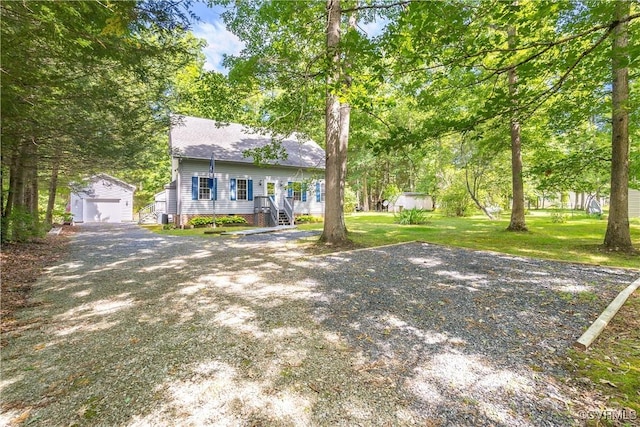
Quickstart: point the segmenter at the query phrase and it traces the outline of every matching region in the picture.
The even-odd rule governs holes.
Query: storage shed
[[[414,208],[426,210],[433,210],[433,200],[431,196],[425,193],[411,192],[404,192],[397,199],[394,204],[389,205],[389,211],[397,212],[406,209],[412,209]]]
[[[116,223],[133,221],[133,194],[136,187],[106,174],[97,174],[87,179],[81,184],[72,185],[69,210],[73,215],[74,222],[103,222]]]

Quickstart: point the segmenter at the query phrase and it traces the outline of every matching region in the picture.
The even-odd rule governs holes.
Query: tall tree
[[[585,121],[587,109],[607,101],[606,89],[611,85],[611,55],[607,48],[607,41],[615,38],[621,41],[627,25],[635,27],[640,14],[635,11],[638,3],[622,0],[613,2],[579,1],[460,2],[412,3],[400,20],[390,26],[388,55],[396,65],[393,69],[405,77],[409,91],[416,93],[426,111],[437,110],[425,124],[424,134],[436,134],[473,129],[493,118],[501,118],[511,121],[513,155],[512,162],[514,209],[510,228],[519,229],[525,226],[521,199],[520,178],[522,174],[517,147],[523,144],[517,137],[517,124],[538,114],[541,108],[554,104],[561,105],[560,115],[568,127]],[[612,185],[612,193],[617,193],[611,225],[611,236],[623,233],[625,237],[614,245],[607,239],[607,246],[625,247],[629,240],[628,224],[614,212],[626,209],[623,199],[628,179],[620,174],[615,178],[622,186]],[[467,104],[444,113],[443,108],[472,85],[485,88],[485,94],[475,108]],[[616,49],[619,62],[615,67],[623,72],[624,65],[634,61],[638,54],[638,46]],[[619,140],[625,138],[623,133],[616,131],[617,139],[611,170],[621,171],[627,168]],[[622,115],[634,109],[625,101],[621,101],[622,108],[616,107],[617,125],[624,126]],[[511,81],[506,88],[500,81]],[[622,54],[623,49],[631,53],[626,56]]]
[[[327,22],[326,27],[326,50],[328,69],[326,75],[325,143],[326,157],[326,170],[325,174],[326,186],[326,193],[325,216],[323,233],[320,240],[329,243],[341,243],[347,240],[347,233],[343,211],[347,153],[350,108],[347,104],[343,106],[339,100],[342,76],[342,64],[340,47],[341,19],[342,14],[340,0],[327,0],[326,9]]]
[[[7,190],[2,211],[2,238],[21,238],[20,232],[26,228],[16,219],[25,218],[24,213],[37,222],[37,205],[34,201],[41,178],[48,180],[49,198],[47,220],[51,220],[57,184],[62,174],[65,181],[81,174],[95,172],[98,167],[104,170],[120,170],[133,165],[149,143],[149,135],[168,128],[167,97],[170,73],[193,53],[193,46],[182,35],[189,21],[186,11],[179,6],[165,2],[150,0],[138,2],[4,2],[0,4],[2,15],[2,60],[3,82],[2,111],[3,144],[2,167],[3,191]]]
[[[343,211],[350,118],[355,99],[366,96],[366,79],[361,72],[370,53],[370,41],[357,30],[354,13],[364,10],[370,11],[392,7],[387,4],[368,4],[361,7],[352,1],[331,0],[323,3],[317,2],[258,1],[237,3],[224,14],[226,24],[245,44],[245,50],[236,58],[229,58],[228,63],[233,66],[229,78],[251,82],[266,94],[261,113],[253,123],[257,127],[265,128],[274,133],[287,134],[295,131],[323,138],[326,150],[326,196],[324,229],[321,240],[335,245],[348,240]]]
[[[613,35],[611,57],[612,79],[612,147],[611,176],[611,198],[607,228],[604,241],[605,248],[612,250],[633,251],[629,228],[628,207],[629,160],[629,82],[628,21],[630,14],[630,1],[616,1],[613,19]]]
[[[510,101],[513,105],[513,110],[509,120],[510,124],[511,156],[512,192],[512,202],[510,223],[507,230],[512,231],[527,231],[525,219],[524,188],[522,154],[521,129],[520,116],[518,108],[518,72],[515,64],[507,71],[508,79],[508,85]],[[509,50],[514,50],[518,48],[517,37],[517,30],[512,24],[507,28],[508,40],[507,44]],[[518,1],[514,0],[513,6],[518,8]]]

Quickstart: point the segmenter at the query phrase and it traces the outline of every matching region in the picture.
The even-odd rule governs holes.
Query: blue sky
[[[243,43],[233,34],[227,30],[220,16],[224,9],[219,6],[212,8],[207,7],[205,3],[194,3],[191,8],[194,13],[200,17],[201,21],[194,23],[192,31],[196,37],[203,39],[207,42],[207,46],[202,50],[206,58],[205,69],[212,70],[226,74],[227,70],[224,69],[222,62],[224,54],[238,54],[243,47]]]
[[[205,3],[197,2],[191,5],[191,10],[202,20],[193,24],[193,32],[196,37],[206,40],[207,46],[202,50],[206,58],[205,69],[218,71],[227,75],[227,70],[222,66],[223,54],[232,55],[240,53],[244,45],[236,36],[227,30],[220,16],[225,9],[220,6],[216,6],[210,9]],[[387,22],[385,20],[363,24],[359,24],[359,28],[371,37],[380,34]]]

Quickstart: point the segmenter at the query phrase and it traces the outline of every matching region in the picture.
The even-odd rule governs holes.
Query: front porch
[[[295,221],[294,212],[294,201],[293,197],[283,197],[281,200],[280,206],[273,200],[271,196],[254,196],[254,225],[270,227],[293,226]]]
[[[254,196],[253,203],[254,201],[253,213],[235,214],[244,217],[250,225],[261,227],[268,227],[291,226],[295,225],[294,202],[294,197],[283,197],[278,205],[270,196]],[[138,222],[142,224],[166,224],[170,221],[166,212],[162,212],[162,208],[158,209],[158,203],[151,203],[138,211]],[[210,212],[205,214],[194,214],[182,215],[186,218],[181,218],[181,215],[173,215],[172,222],[177,224],[181,224],[180,220],[187,222],[190,218],[196,216],[211,216],[214,214]],[[216,212],[216,215],[221,216],[228,214]]]

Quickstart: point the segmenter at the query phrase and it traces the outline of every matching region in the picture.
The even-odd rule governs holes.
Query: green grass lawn
[[[586,263],[640,269],[640,254],[631,255],[605,252],[601,248],[607,225],[606,219],[599,219],[580,213],[565,212],[566,223],[554,223],[550,211],[535,211],[525,217],[529,231],[516,233],[506,231],[509,221],[508,215],[498,220],[490,220],[483,216],[459,218],[445,217],[435,213],[429,214],[428,223],[424,225],[400,225],[395,223],[394,215],[390,213],[357,213],[345,216],[350,239],[358,246],[367,247],[417,240],[438,244],[482,250],[490,250],[509,254],[556,260]],[[640,221],[634,219],[631,223],[631,233],[634,246],[640,248]],[[322,229],[322,224],[299,225],[299,229]]]
[[[637,291],[628,300],[587,353],[570,349],[568,356],[567,366],[576,378],[588,378],[596,389],[606,398],[607,408],[631,408],[640,418],[640,295]],[[605,422],[598,423],[594,422],[586,425],[614,425],[613,421],[609,423]]]
[[[141,225],[145,228],[156,233],[163,235],[186,236],[196,236],[208,238],[219,237],[220,233],[228,231],[238,231],[255,228],[248,226],[224,226],[226,227],[219,226],[215,228],[210,227],[206,227],[186,229],[174,229],[164,230],[162,225],[155,225]],[[214,231],[215,229],[215,234],[208,234]]]

